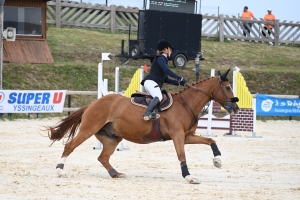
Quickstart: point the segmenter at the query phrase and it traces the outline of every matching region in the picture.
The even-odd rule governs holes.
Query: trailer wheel
[[[183,54],[178,54],[174,57],[173,62],[173,64],[175,67],[182,68],[182,69],[185,68],[187,61],[187,59],[185,55]]]
[[[140,54],[140,49],[138,45],[133,45],[130,49],[130,55],[133,57],[139,56]]]

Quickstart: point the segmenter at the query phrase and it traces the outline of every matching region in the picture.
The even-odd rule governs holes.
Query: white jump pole
[[[118,94],[119,94],[119,67],[116,67],[115,72],[115,93]],[[121,147],[116,149],[118,150],[117,151],[131,150],[129,149],[131,148],[126,147],[126,141],[124,138],[121,142]]]
[[[121,147],[116,149],[118,150],[116,151],[130,150],[130,148],[127,148],[126,145],[126,141],[124,138],[121,143]],[[144,76],[144,70],[143,66],[141,66],[140,73],[140,82],[143,80]],[[143,87],[141,84],[140,86],[140,90],[142,93],[143,89]],[[116,84],[119,83],[119,80],[116,80]],[[117,76],[117,68],[116,70],[116,78]],[[119,78],[119,75],[118,76]]]
[[[253,131],[251,136],[246,136],[246,138],[262,138],[262,136],[256,136],[256,97],[253,97],[252,102],[253,116],[254,114],[253,119]]]
[[[207,133],[205,134],[201,134],[201,136],[212,137],[217,137],[217,135],[211,134],[212,119],[213,103],[215,101],[211,100],[209,105],[208,112],[207,128]],[[214,77],[215,75],[215,69],[211,69],[211,77]]]
[[[119,67],[116,67],[115,70],[115,93],[118,94],[119,94]]]
[[[97,94],[98,99],[108,94],[108,80],[106,79],[103,80],[103,61],[106,60],[110,60],[110,58],[108,57],[110,53],[102,53],[102,61],[99,63],[98,64],[98,96]],[[98,139],[96,147],[93,147],[94,151],[96,149],[101,149],[103,148],[101,143]]]
[[[233,86],[232,84],[233,92],[234,96],[238,96],[236,95],[237,93],[237,88],[236,75],[238,71],[239,73],[240,69],[239,67],[238,69],[237,65],[235,68],[234,66],[233,73]],[[228,134],[223,135],[226,137],[241,137],[241,135],[238,135],[234,132],[236,131],[230,130],[232,131],[230,135],[230,133]]]
[[[144,66],[141,66],[140,73],[140,82],[144,79]],[[143,90],[144,90],[142,85],[140,84],[140,91],[143,92]]]
[[[123,139],[121,143],[121,148],[118,148],[117,151],[131,150],[129,149],[131,148],[126,147],[126,140]],[[144,66],[141,66],[140,77],[140,83],[144,78]],[[117,81],[116,79],[116,83],[115,87],[118,88],[119,88],[119,78],[118,79]],[[116,71],[116,77],[119,77],[119,75],[119,74],[117,75],[117,71],[118,69],[118,73],[119,73],[119,69],[117,66]],[[142,93],[143,89],[143,87],[141,84],[140,86],[140,90]],[[117,89],[116,92],[117,94]],[[118,87],[117,85],[118,83]]]
[[[98,99],[102,97],[103,94],[101,90],[101,86],[99,85],[103,85],[102,79],[103,77],[103,65],[101,61],[98,65],[98,90],[97,88],[98,93],[97,97]],[[101,143],[98,139],[97,142],[97,143],[95,147],[93,147],[94,150],[98,149],[102,149],[103,148]]]
[[[98,95],[97,97],[98,99],[102,97],[102,93],[101,89],[100,84],[102,84],[103,76],[103,65],[101,61],[98,65]]]
[[[129,149],[131,148],[126,147],[126,140],[124,139],[122,139],[121,143],[121,147],[116,149],[118,150],[117,151],[131,150]]]

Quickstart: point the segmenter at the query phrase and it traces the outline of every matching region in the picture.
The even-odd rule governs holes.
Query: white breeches
[[[162,94],[160,88],[156,82],[152,80],[147,80],[144,82],[144,86],[147,92],[154,98],[154,97],[158,97],[161,102],[162,100]]]

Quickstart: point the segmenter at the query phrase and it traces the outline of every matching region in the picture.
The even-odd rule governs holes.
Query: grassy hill
[[[97,91],[97,66],[101,59],[101,53],[108,52],[116,54],[120,54],[121,50],[121,39],[128,40],[128,33],[123,33],[111,34],[106,30],[99,30],[72,28],[57,28],[50,26],[47,31],[48,37],[48,43],[56,64],[27,64],[3,63],[3,89],[40,89],[44,90],[49,89],[61,89],[83,91]],[[240,68],[249,89],[251,93],[299,95],[300,81],[300,46],[273,46],[268,44],[243,42],[227,41],[223,43],[210,39],[202,38],[202,49],[205,53],[204,56],[205,60],[201,62],[201,71],[200,80],[210,76],[210,69],[214,68],[223,72],[229,68],[237,66]],[[104,61],[104,78],[109,79],[109,90],[114,90],[114,83],[115,67],[120,66],[120,90],[126,89],[135,71],[142,65],[146,64],[150,66],[149,60],[130,60],[129,64],[125,66],[121,66],[121,58],[114,58],[110,61]],[[195,81],[194,61],[189,61],[185,69],[171,68],[177,73],[183,76],[191,82]],[[72,107],[82,106],[92,101],[97,97],[82,97],[79,96],[72,99]],[[165,88],[176,93],[181,87],[171,86]],[[136,39],[136,35],[131,35],[131,39]]]

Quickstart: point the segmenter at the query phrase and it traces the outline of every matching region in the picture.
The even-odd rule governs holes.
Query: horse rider
[[[174,49],[170,43],[165,40],[163,40],[158,43],[157,48],[157,55],[153,60],[151,68],[149,74],[142,80],[141,85],[143,85],[145,89],[153,98],[150,102],[146,111],[143,117],[145,121],[158,119],[161,116],[155,112],[155,108],[159,105],[162,100],[162,94],[161,89],[164,83],[175,85],[180,85],[185,86],[186,81],[183,77],[178,75],[171,71],[168,65],[168,59],[171,55]],[[175,79],[170,79],[169,76],[173,78]]]

